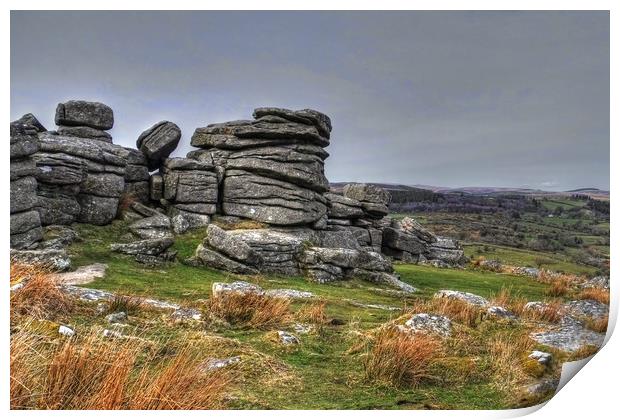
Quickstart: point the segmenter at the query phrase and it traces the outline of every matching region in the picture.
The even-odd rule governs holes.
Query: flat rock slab
[[[565,312],[576,317],[587,317],[597,319],[601,319],[607,317],[609,313],[609,306],[594,300],[573,300],[564,305]]]
[[[212,288],[212,292],[213,296],[220,296],[229,293],[263,295],[276,298],[293,299],[311,299],[315,297],[314,293],[292,289],[277,289],[265,290],[260,286],[252,283],[240,281],[229,283],[213,283]]]
[[[489,305],[489,301],[482,297],[471,293],[451,290],[440,290],[433,296],[436,298],[443,298],[459,300],[472,305],[477,306],[483,307]]]
[[[424,313],[420,313],[414,315],[407,321],[402,329],[409,332],[416,332],[433,333],[445,337],[450,336],[452,324],[450,319],[444,316]]]
[[[106,301],[112,301],[117,295],[111,292],[95,289],[87,288],[71,285],[63,285],[62,290],[71,295],[79,299],[92,302],[105,300]],[[201,313],[195,309],[183,308],[179,305],[175,303],[149,298],[135,297],[140,304],[146,306],[159,309],[182,310],[187,313],[191,313],[193,317]]]
[[[554,327],[548,330],[530,334],[530,338],[541,344],[559,349],[566,352],[574,352],[585,346],[593,346],[600,348],[604,342],[605,334],[595,332],[585,328],[582,323],[569,316],[565,316],[558,327]]]
[[[108,265],[101,263],[95,263],[95,264],[79,267],[74,271],[62,273],[57,273],[53,275],[53,278],[61,284],[72,285],[86,284],[93,281],[97,278],[101,278],[105,276]]]

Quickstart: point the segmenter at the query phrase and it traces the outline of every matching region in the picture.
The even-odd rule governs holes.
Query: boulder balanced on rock
[[[174,150],[177,146],[181,137],[181,129],[175,124],[168,121],[160,121],[148,129],[141,133],[137,140],[136,144],[138,148],[146,157],[149,170],[154,170],[159,168],[163,162]]]

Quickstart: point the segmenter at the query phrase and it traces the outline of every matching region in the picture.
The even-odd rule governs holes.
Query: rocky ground
[[[73,270],[54,275],[64,292],[79,302],[79,312],[48,318],[56,330],[46,333],[50,342],[77,340],[95,331],[107,340],[140,340],[173,342],[184,347],[188,341],[199,347],[206,370],[228,372],[237,379],[227,392],[225,406],[232,408],[509,408],[537,403],[552,395],[563,362],[591,355],[602,342],[605,333],[600,321],[606,319],[608,306],[594,299],[582,299],[586,290],[605,290],[607,283],[575,276],[562,296],[550,296],[553,283],[529,270],[507,274],[472,265],[461,269],[441,268],[430,265],[396,264],[396,272],[410,290],[358,279],[320,284],[296,276],[243,274],[234,275],[190,263],[205,231],[200,228],[177,236],[170,250],[177,253],[177,261],[155,266],[145,266],[128,255],[109,253],[109,247],[127,228],[128,222],[118,221],[108,226],[75,225],[75,241],[67,249]],[[369,376],[366,365],[378,333],[393,327],[414,339],[420,335],[436,337],[437,352],[429,362],[423,379],[413,387]],[[267,325],[249,325],[216,310],[211,301],[231,294],[259,296],[287,302],[286,315]],[[135,304],[122,311],[114,304],[122,296],[137,296]],[[32,327],[20,317],[14,323],[14,331]],[[12,284],[13,295],[24,286]]]

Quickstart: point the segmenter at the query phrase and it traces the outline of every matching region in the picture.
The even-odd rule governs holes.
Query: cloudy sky
[[[62,12],[11,12],[11,120],[32,111],[49,130],[54,128],[53,117],[56,103],[70,99],[98,100],[111,106],[115,113],[114,142],[133,147],[140,132],[162,118],[178,123],[184,134],[175,156],[186,155],[194,128],[217,122],[249,118],[254,107],[314,108],[331,116],[334,125],[326,170],[330,181],[368,181],[445,186],[504,186],[563,190],[582,187],[609,188],[609,16],[607,12]]]

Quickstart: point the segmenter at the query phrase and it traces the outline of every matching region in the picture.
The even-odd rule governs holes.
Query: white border
[[[281,10],[403,10],[407,9],[422,10],[611,10],[611,116],[618,115],[618,85],[612,76],[619,74],[617,47],[618,43],[618,2],[596,0],[578,1],[523,0],[519,1],[446,1],[404,1],[384,0],[380,2],[358,1],[333,1],[317,0],[310,2],[293,2],[269,0],[258,2],[232,0],[217,2],[203,2],[186,0],[137,2],[113,0],[103,1],[97,0],[88,2],[59,0],[53,2],[45,1],[9,1],[3,2],[5,9],[0,21],[3,35],[2,54],[6,61],[2,69],[3,115],[10,117],[10,80],[8,59],[10,55],[10,10],[48,10],[52,7],[56,10],[137,10],[144,9],[143,5],[156,10]],[[287,411],[235,411],[213,412],[118,412],[110,413],[88,412],[25,412],[17,411],[8,413],[11,417],[29,418],[90,418],[113,415],[119,418],[130,418],[137,415],[158,418],[166,418],[179,416],[195,418],[206,416],[212,416],[225,419],[290,417],[309,418],[319,415],[324,418],[340,418],[348,416],[375,420],[376,416],[396,418],[431,418],[470,419],[503,418],[524,415],[533,411],[531,418],[546,418],[550,417],[601,419],[615,417],[618,406],[618,394],[620,342],[613,335],[604,348],[588,363],[588,367],[566,385],[553,399],[540,410],[536,411],[537,407],[529,409],[498,411],[384,411],[380,413],[365,411],[323,411],[319,413],[312,411],[293,412]],[[5,355],[0,365],[0,399],[3,411],[8,411],[9,358],[8,353],[8,287],[2,287],[1,291],[4,304],[1,338]],[[3,141],[5,165],[1,175],[5,193],[4,215],[0,223],[5,244],[9,235],[8,182],[8,140]],[[612,118],[610,147],[611,167],[611,186],[615,185],[619,175],[614,163],[618,163],[617,156],[618,125]],[[618,299],[613,275],[617,272],[617,263],[612,258],[612,321],[615,326],[618,307]],[[8,277],[8,246],[4,251],[4,259],[0,269],[5,282]],[[616,227],[612,223],[611,236],[611,254],[616,255]],[[612,219],[616,220],[617,208],[612,205]],[[565,369],[575,368],[576,364]]]

